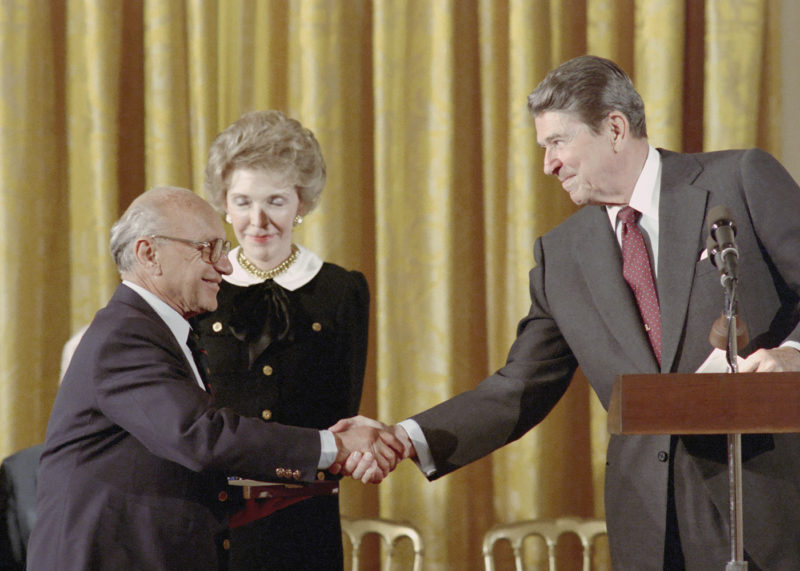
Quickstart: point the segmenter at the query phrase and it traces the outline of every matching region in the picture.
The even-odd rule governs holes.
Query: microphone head
[[[725,205],[717,205],[709,210],[707,218],[707,227],[710,235],[715,241],[719,242],[717,235],[717,230],[722,227],[729,227],[731,230],[734,237],[736,234],[736,227],[733,218],[732,212]]]
[[[715,267],[719,268],[717,261],[717,257],[719,253],[718,245],[716,240],[709,234],[706,241],[706,251],[707,249],[709,259]]]

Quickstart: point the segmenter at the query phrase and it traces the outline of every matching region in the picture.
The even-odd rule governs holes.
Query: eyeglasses
[[[150,238],[159,239],[163,239],[181,242],[191,245],[201,250],[201,255],[204,261],[210,264],[216,264],[222,256],[227,256],[231,248],[230,241],[220,238],[216,239],[212,242],[204,241],[195,241],[181,238],[162,235],[151,235]]]

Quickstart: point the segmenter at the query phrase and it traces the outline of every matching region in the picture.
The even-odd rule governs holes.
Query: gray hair
[[[134,247],[136,240],[142,237],[169,232],[170,220],[170,213],[178,209],[184,212],[196,206],[197,201],[202,199],[190,190],[176,187],[156,187],[142,194],[134,200],[117,222],[111,227],[109,247],[112,258],[120,274],[133,270],[136,262]]]
[[[244,168],[265,171],[283,177],[286,183],[296,187],[305,215],[315,207],[326,182],[326,168],[320,146],[312,132],[295,119],[289,118],[280,111],[268,110],[247,113],[224,130],[215,138],[210,148],[205,174],[205,189],[208,200],[218,211],[225,212],[226,196],[232,175],[238,169]]]
[[[583,55],[567,61],[550,72],[540,83],[528,97],[528,109],[534,117],[549,111],[567,112],[575,115],[596,134],[600,132],[601,126],[609,113],[616,110],[623,113],[628,119],[633,137],[646,138],[647,134],[643,100],[635,88],[629,76],[613,61],[593,55]]]

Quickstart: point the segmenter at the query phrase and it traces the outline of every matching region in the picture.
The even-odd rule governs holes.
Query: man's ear
[[[160,275],[161,269],[158,257],[158,252],[153,238],[142,237],[137,239],[134,245],[134,251],[136,260],[140,267],[148,273],[155,275]]]
[[[611,141],[612,147],[616,152],[618,150],[618,146],[628,138],[630,133],[629,128],[629,123],[627,118],[622,112],[614,110],[609,113],[607,120],[608,133]]]

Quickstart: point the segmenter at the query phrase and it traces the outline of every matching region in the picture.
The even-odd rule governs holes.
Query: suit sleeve
[[[456,396],[412,418],[420,425],[430,448],[437,471],[429,477],[434,479],[476,460],[519,438],[544,418],[564,394],[577,367],[577,363],[548,308],[545,284],[546,262],[542,242],[540,238],[535,242],[534,253],[537,265],[529,272],[531,304],[528,315],[518,324],[517,337],[509,352],[505,366],[483,381],[474,389]]]
[[[774,283],[783,308],[770,329],[780,333],[780,338],[759,345],[770,347],[779,345],[781,341],[800,342],[800,240],[800,188],[783,166],[769,154],[759,149],[750,149],[744,153],[739,168],[739,173],[744,201],[748,210],[746,214],[755,234],[758,244]],[[749,263],[745,252],[740,252],[742,266]]]
[[[23,544],[17,515],[19,507],[15,505],[13,482],[4,461],[0,467],[0,569],[23,569],[23,563],[21,551]]]
[[[282,466],[302,466],[302,480],[313,481],[320,456],[320,438],[317,430],[263,422],[259,419],[240,417],[227,408],[215,409],[211,398],[194,381],[188,363],[173,336],[163,325],[144,318],[128,318],[105,340],[99,343],[97,365],[99,370],[95,371],[97,406],[110,420],[137,439],[154,454],[196,471],[217,470],[242,476],[275,479],[276,470]]]

